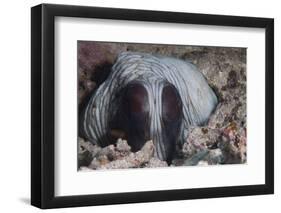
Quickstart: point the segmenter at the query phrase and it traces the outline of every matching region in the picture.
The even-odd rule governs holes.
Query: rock
[[[120,43],[112,44],[108,43],[84,41],[78,41],[78,69],[79,91],[79,105],[84,104],[84,99],[88,100],[87,99],[92,90],[97,88],[100,83],[106,79],[110,72],[111,67],[118,54],[121,52],[126,51],[126,46]]]
[[[218,129],[228,124],[229,120],[231,120],[233,115],[232,113],[233,109],[236,105],[236,104],[231,102],[229,103],[220,103],[217,107],[215,111],[211,116],[209,119],[208,126],[209,127],[213,129]]]
[[[78,138],[78,163],[79,167],[84,166],[88,166],[91,162],[93,159],[93,158],[101,149],[100,147],[96,146],[89,142],[84,141],[82,138]]]
[[[220,135],[220,131],[216,129],[212,129],[208,127],[194,127],[189,130],[187,141],[183,144],[182,152],[185,157],[188,158],[192,156],[200,151],[207,149],[210,147],[215,146],[219,139]]]
[[[142,149],[135,154],[136,160],[142,163],[146,163],[147,162],[153,157],[154,151],[155,148],[152,140],[151,140],[147,142],[146,142]]]
[[[126,153],[129,152],[130,152],[131,148],[128,144],[126,140],[122,140],[120,137],[117,141],[116,148],[117,151]]]
[[[222,151],[220,151],[222,150],[218,148],[216,149],[209,150],[209,151],[208,155],[203,159],[209,164],[207,165],[213,165],[222,164],[223,160],[224,160]]]
[[[160,167],[167,167],[168,165],[166,161],[162,161],[159,159],[155,157],[152,157],[146,165],[145,167],[151,168]]]
[[[246,161],[246,130],[238,126],[234,123],[232,123],[223,130],[223,135],[222,139],[219,143],[218,146],[222,151],[224,158],[223,164],[232,164],[245,163]]]
[[[142,149],[136,153],[130,152],[130,146],[128,145],[126,140],[118,139],[116,145],[110,145],[101,149],[95,156],[89,166],[90,169],[116,169],[135,168],[144,167],[146,164],[163,166],[168,164],[166,162],[162,162],[155,160],[149,161],[153,158],[154,152],[154,145],[152,141],[146,142]]]
[[[107,156],[108,160],[112,161],[113,160],[117,159],[118,154],[117,156],[116,151],[114,145],[110,145],[108,146],[107,146],[101,149],[99,153],[98,154],[99,156],[103,156],[101,155]]]
[[[204,160],[204,159],[209,153],[210,152],[206,149],[203,150],[198,152],[191,157],[185,160],[182,165],[185,166],[193,166],[198,165],[199,162],[203,160]]]

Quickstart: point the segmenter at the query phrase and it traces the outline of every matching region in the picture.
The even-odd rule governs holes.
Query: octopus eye
[[[127,86],[125,94],[125,100],[124,98],[125,103],[123,104],[125,104],[129,114],[140,114],[144,113],[148,111],[148,94],[145,88],[141,84],[137,83],[132,83]]]
[[[139,83],[135,82],[129,84],[125,89],[121,107],[122,107],[121,111],[123,116],[122,121],[123,119],[123,124],[126,134],[128,137],[128,142],[132,149],[132,151],[136,151],[142,148],[146,140],[148,140],[149,131],[148,118],[149,110],[148,93],[144,86]]]
[[[179,120],[182,114],[182,102],[180,98],[180,96],[177,90],[173,85],[169,84],[163,88],[162,97],[162,116],[164,121],[175,121]]]
[[[176,142],[179,135],[181,122],[182,122],[182,102],[179,94],[177,90],[173,85],[169,84],[168,84],[163,88],[162,93],[162,122],[163,120],[162,130],[163,140],[161,141],[162,145],[161,155],[163,160],[165,160],[169,163],[170,163],[176,146]]]

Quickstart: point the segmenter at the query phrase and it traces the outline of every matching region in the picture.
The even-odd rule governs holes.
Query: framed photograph
[[[40,208],[51,208],[98,205],[236,196],[270,194],[274,191],[274,20],[269,18],[244,17],[170,12],[43,4],[31,8],[31,79],[32,112],[31,165],[31,204]]]

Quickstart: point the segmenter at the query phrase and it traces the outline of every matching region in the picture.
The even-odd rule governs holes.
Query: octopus
[[[171,162],[177,144],[183,144],[186,140],[188,136],[188,129],[193,126],[205,125],[218,103],[218,98],[203,75],[194,64],[188,61],[170,57],[136,52],[124,52],[119,54],[115,62],[107,79],[92,93],[90,98],[80,117],[80,126],[82,135],[92,143],[103,147],[115,143],[117,138],[121,138],[126,139],[131,147],[132,151],[137,151],[141,149],[147,140],[152,140],[155,147],[155,151],[154,155],[161,160]]]

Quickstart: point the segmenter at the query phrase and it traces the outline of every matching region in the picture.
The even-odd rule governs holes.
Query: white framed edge
[[[206,26],[190,24],[159,23],[135,21],[125,21],[62,17],[55,17],[55,141],[55,196],[98,194],[121,192],[132,192],[158,190],[187,189],[196,188],[265,184],[265,141],[261,139],[265,137],[265,29],[261,28]],[[82,172],[77,172],[77,44],[77,40],[101,41],[118,42],[172,44],[206,46],[243,47],[247,48],[247,163],[235,165],[183,167],[147,169],[137,169]]]

